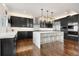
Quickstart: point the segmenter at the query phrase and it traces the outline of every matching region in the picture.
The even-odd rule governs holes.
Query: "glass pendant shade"
[[[49,11],[47,9],[46,14],[46,16],[43,15],[44,10],[42,8],[41,10],[41,16],[39,18],[40,21],[52,22],[54,18],[53,16],[53,12],[52,11],[50,17],[49,15]]]

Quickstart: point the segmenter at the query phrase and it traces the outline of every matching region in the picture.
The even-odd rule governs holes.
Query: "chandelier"
[[[43,13],[44,11],[45,10],[41,9],[41,16],[39,18],[40,21],[44,21],[48,22],[51,21],[51,22],[55,19],[53,15],[53,13],[52,11],[50,16],[49,17],[49,12],[50,11],[46,10],[46,17]]]

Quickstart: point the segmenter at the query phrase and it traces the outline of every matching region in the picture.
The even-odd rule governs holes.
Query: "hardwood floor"
[[[78,41],[72,40],[65,40],[64,45],[64,51],[65,55],[72,56],[79,56],[79,45]]]
[[[16,55],[19,56],[25,56],[26,55],[30,56],[32,52],[32,45],[33,47],[32,39],[24,39],[20,40],[17,40],[16,45]]]
[[[17,40],[16,54],[18,56],[78,56],[79,54],[79,46],[78,41],[71,40],[69,39],[65,39],[64,44],[60,42],[54,42],[43,44],[41,45],[41,49],[37,48],[33,43],[32,39],[24,39],[20,40]]]
[[[57,42],[50,42],[52,43],[42,44],[41,47],[41,54],[44,56],[54,56],[59,55],[57,56],[62,55],[63,55],[64,50],[63,43]]]

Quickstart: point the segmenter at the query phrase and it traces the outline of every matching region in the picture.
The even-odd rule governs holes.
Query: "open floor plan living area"
[[[0,3],[0,56],[79,56],[79,7],[79,3]]]

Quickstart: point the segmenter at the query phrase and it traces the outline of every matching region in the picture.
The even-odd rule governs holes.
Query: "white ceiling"
[[[57,16],[64,15],[66,11],[71,12],[69,11],[74,11],[78,13],[79,13],[79,3],[6,3],[6,5],[11,12],[15,12],[25,14],[36,16],[40,16],[40,12],[41,14],[40,9],[43,8],[44,10],[44,15],[46,15],[46,10],[49,10],[49,14],[50,12],[54,12],[54,16]]]

